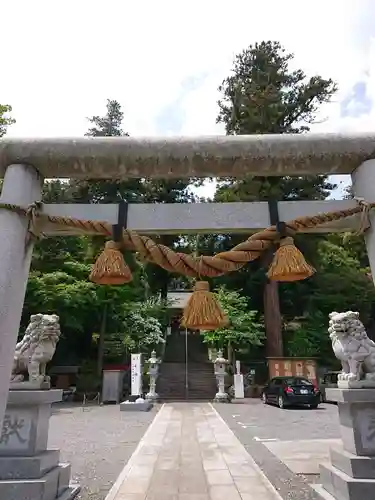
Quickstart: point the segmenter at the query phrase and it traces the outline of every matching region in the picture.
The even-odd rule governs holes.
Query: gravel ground
[[[337,410],[335,405],[324,404],[315,410],[300,408],[292,408],[284,410],[268,405],[263,405],[259,400],[251,399],[244,404],[214,405],[216,409],[272,483],[284,500],[317,500],[317,496],[308,484],[318,481],[319,475],[309,475],[295,474],[282,462],[260,441],[254,440],[255,436],[260,439],[270,439],[275,438],[286,441],[312,439],[334,439],[340,437]]]
[[[49,448],[59,448],[61,452],[61,461],[70,462],[72,466],[72,479],[80,483],[83,488],[78,500],[103,500],[125,465],[157,412],[156,408],[148,412],[137,412],[132,413],[120,412],[119,406],[89,406],[84,409],[80,406],[63,404],[53,407],[53,414],[50,421]]]

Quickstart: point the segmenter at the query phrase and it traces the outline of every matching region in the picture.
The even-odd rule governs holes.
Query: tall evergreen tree
[[[118,101],[108,99],[106,107],[107,111],[106,115],[102,116],[95,115],[88,119],[93,126],[86,132],[85,136],[98,137],[126,136],[130,135],[122,130],[122,124],[124,116],[124,113],[122,112],[121,105]]]
[[[291,70],[290,65],[294,55],[289,53],[277,42],[267,41],[252,45],[236,56],[232,70],[232,74],[223,81],[219,88],[223,98],[218,102],[219,112],[216,122],[224,124],[227,135],[301,133],[309,131],[320,105],[329,101],[336,90],[336,85],[331,79],[327,80],[319,76],[307,77],[301,69]],[[254,176],[243,179],[228,178],[219,180],[215,201],[262,201],[272,198],[278,200],[293,200],[324,199],[334,187],[328,181],[326,176],[267,177],[261,176]],[[283,356],[282,337],[282,323],[277,282],[265,282],[264,287],[264,309],[267,338],[267,355],[272,356]],[[248,280],[248,276],[242,273],[243,279]],[[230,245],[237,239],[230,238]]]

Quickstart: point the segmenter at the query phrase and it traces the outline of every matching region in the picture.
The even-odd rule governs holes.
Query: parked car
[[[340,371],[331,371],[324,374],[322,381],[319,385],[319,387],[321,394],[321,402],[332,402],[326,399],[326,389],[329,388],[337,388],[338,374],[339,376]]]
[[[287,406],[300,405],[307,405],[313,409],[317,408],[321,400],[321,394],[319,389],[310,381],[306,377],[290,376],[272,378],[263,389],[261,397],[264,404],[273,403],[271,404],[276,404],[282,409]]]

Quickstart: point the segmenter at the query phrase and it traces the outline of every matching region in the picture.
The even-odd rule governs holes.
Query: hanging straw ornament
[[[279,248],[276,251],[273,260],[267,273],[268,278],[273,281],[282,282],[291,282],[303,280],[311,276],[315,273],[315,269],[308,264],[299,249],[294,245],[294,241],[292,237],[285,237],[280,242]]]
[[[212,330],[220,328],[228,324],[228,319],[222,310],[216,297],[210,290],[208,281],[197,281],[195,284],[194,290],[188,301],[183,314],[181,325],[186,328],[200,330]]]
[[[132,276],[131,271],[125,261],[122,253],[120,249],[122,244],[111,240],[106,242],[105,247],[101,254],[100,254],[92,268],[89,278],[93,283],[104,285],[120,285],[132,281]]]

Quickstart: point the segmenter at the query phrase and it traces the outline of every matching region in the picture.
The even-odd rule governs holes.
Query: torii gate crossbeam
[[[0,175],[3,175],[7,166],[14,163],[32,164],[45,178],[115,179],[148,177],[153,178],[223,177],[227,176],[240,177],[247,175],[280,176],[290,175],[351,174],[362,162],[375,157],[375,133],[361,134],[303,134],[196,137],[172,137],[162,138],[122,137],[47,139],[0,139]]]

